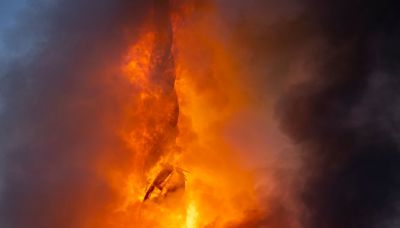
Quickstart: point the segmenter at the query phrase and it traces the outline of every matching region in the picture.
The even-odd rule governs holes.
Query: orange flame
[[[110,182],[122,197],[115,209],[115,215],[109,221],[113,227],[184,227],[190,228],[203,227],[222,227],[233,226],[243,220],[250,211],[258,210],[257,197],[255,193],[253,176],[242,165],[234,150],[224,139],[223,133],[224,127],[234,113],[241,109],[245,99],[241,92],[240,85],[236,79],[235,66],[230,57],[230,50],[224,45],[224,41],[210,33],[209,28],[210,23],[207,18],[187,19],[193,11],[193,6],[187,5],[180,14],[170,15],[173,25],[170,29],[165,23],[163,29],[150,23],[144,29],[136,42],[127,53],[126,62],[122,68],[123,74],[138,96],[133,97],[135,106],[131,115],[135,122],[134,127],[123,131],[123,136],[133,154],[131,162],[132,168],[124,173],[110,174]],[[184,194],[173,194],[161,199],[154,198],[143,202],[146,189],[167,164],[183,169],[186,177]]]

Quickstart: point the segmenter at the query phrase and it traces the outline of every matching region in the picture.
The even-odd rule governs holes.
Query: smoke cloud
[[[353,2],[341,1],[253,1],[223,3],[222,11],[226,13],[227,22],[237,41],[236,46],[246,74],[243,80],[252,96],[253,104],[252,113],[240,119],[234,140],[247,151],[246,157],[254,157],[253,161],[260,162],[266,182],[261,191],[269,195],[265,202],[271,209],[261,217],[253,218],[242,226],[250,227],[395,227],[398,222],[398,214],[400,179],[399,172],[398,115],[398,53],[399,19],[397,13],[399,6],[395,1],[357,1]],[[283,133],[290,138],[288,143],[273,129],[277,120]]]
[[[281,101],[278,112],[282,128],[293,139],[304,159],[304,170],[303,175],[307,176],[301,198],[305,206],[303,221],[305,227],[395,227],[398,210],[400,183],[399,168],[400,157],[398,139],[398,95],[394,92],[398,90],[398,54],[399,46],[397,40],[400,34],[399,28],[398,5],[395,1],[353,1],[330,1],[322,3],[310,0],[311,19],[316,21],[319,35],[323,40],[324,45],[314,58],[314,73],[311,79],[293,86]]]

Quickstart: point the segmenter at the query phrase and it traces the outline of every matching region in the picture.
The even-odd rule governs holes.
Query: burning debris
[[[158,174],[154,179],[151,184],[147,189],[144,197],[143,202],[151,198],[162,199],[166,197],[172,193],[177,193],[183,191],[185,188],[186,181],[185,176],[182,169],[170,165],[166,165]],[[155,190],[158,190],[157,195],[155,195]]]

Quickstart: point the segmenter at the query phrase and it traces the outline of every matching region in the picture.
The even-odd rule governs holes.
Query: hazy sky
[[[16,15],[20,12],[21,8],[23,8],[24,5],[26,0],[0,0],[0,38],[1,36],[0,43],[0,53],[3,53],[4,49],[3,36],[5,31],[12,26],[15,22]]]

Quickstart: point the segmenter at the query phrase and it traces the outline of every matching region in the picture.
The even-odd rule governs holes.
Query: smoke
[[[260,180],[266,180],[261,186],[260,193],[268,195],[264,201],[268,209],[263,215],[250,217],[242,226],[249,227],[396,227],[398,214],[400,180],[399,171],[400,157],[398,139],[398,85],[398,53],[399,19],[397,14],[398,6],[394,1],[377,2],[373,1],[262,1],[249,1],[220,1],[223,14],[234,39],[234,46],[243,72],[242,83],[246,85],[252,105],[248,112],[239,117],[229,133],[234,144],[245,151],[245,160],[251,158],[251,164],[263,167]],[[281,132],[274,130],[277,120],[283,133],[289,137],[290,142],[279,136]]]
[[[6,48],[17,54],[3,63],[0,79],[0,94],[2,102],[2,109],[0,113],[0,159],[1,164],[0,227],[10,228],[37,227],[110,227],[106,222],[110,204],[116,196],[96,171],[96,162],[103,154],[116,154],[108,162],[123,169],[127,164],[121,161],[127,157],[128,152],[116,131],[127,124],[126,108],[130,105],[129,100],[133,89],[118,75],[118,69],[128,48],[136,38],[137,30],[150,6],[147,1],[69,1],[30,1],[17,19],[16,26],[4,36],[4,43]],[[98,222],[102,218],[103,224]]]
[[[282,128],[293,139],[304,159],[304,167],[302,175],[306,175],[305,187],[301,193],[301,198],[305,206],[305,212],[302,219],[305,227],[395,227],[398,210],[400,183],[400,159],[398,133],[399,114],[398,109],[398,66],[397,66],[399,46],[397,42],[400,34],[399,28],[398,5],[395,1],[330,1],[326,2],[310,1],[311,18],[317,22],[318,32],[324,41],[324,45],[313,60],[315,69],[312,78],[294,86],[284,96],[279,106],[278,112]]]

